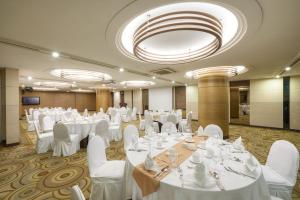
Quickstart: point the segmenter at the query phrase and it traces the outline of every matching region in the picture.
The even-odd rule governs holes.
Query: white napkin
[[[155,166],[156,163],[155,162],[151,157],[150,154],[147,154],[147,156],[144,162],[145,169],[148,170],[153,170]]]
[[[205,183],[207,179],[207,174],[208,176],[207,172],[206,167],[204,163],[200,163],[196,165],[195,168],[194,175],[197,182],[197,184],[199,184],[201,186],[205,185]]]
[[[242,140],[241,136],[233,142],[233,147],[238,150],[244,151],[245,150]]]
[[[247,169],[252,172],[257,168],[257,163],[252,154],[249,154],[249,157],[247,159],[245,164]]]

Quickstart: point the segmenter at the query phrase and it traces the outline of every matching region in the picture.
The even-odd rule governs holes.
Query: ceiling
[[[26,76],[32,76],[33,80],[60,80],[48,74],[50,70],[56,68],[74,68],[99,71],[110,74],[115,81],[144,80],[153,81],[151,71],[156,69],[168,67],[176,71],[174,74],[157,76],[165,80],[156,79],[154,87],[173,85],[170,80],[175,80],[177,85],[186,83],[193,84],[197,81],[184,78],[184,72],[204,67],[236,65],[244,65],[249,68],[249,72],[232,78],[241,80],[273,77],[293,61],[300,51],[300,11],[300,0],[294,0],[285,1],[279,0],[249,0],[245,1],[227,0],[217,0],[212,2],[231,6],[243,13],[247,22],[247,29],[245,35],[233,46],[227,50],[206,59],[184,64],[168,65],[162,65],[142,62],[123,55],[117,48],[116,38],[120,31],[131,19],[148,10],[165,4],[184,1],[164,0],[109,0],[105,1],[95,0],[86,1],[80,0],[45,0],[41,1],[37,0],[18,1],[14,0],[0,0],[0,49],[0,67],[16,68],[20,69],[20,84],[30,85],[32,81],[27,81]],[[300,66],[299,62],[285,75],[295,75],[300,74]],[[59,58],[53,58],[48,52],[57,51],[64,55]],[[80,87],[94,86],[96,83],[79,83]],[[45,51],[32,50],[34,46]],[[124,68],[125,72],[119,72],[120,67]]]

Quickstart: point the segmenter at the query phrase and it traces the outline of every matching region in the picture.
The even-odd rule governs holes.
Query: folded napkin
[[[233,143],[233,147],[237,150],[244,151],[245,150],[242,140],[242,138],[240,137],[236,139]]]
[[[147,156],[144,162],[145,169],[148,170],[153,170],[154,169],[156,165],[155,161],[151,158],[150,154],[147,154]]]
[[[247,169],[252,172],[257,168],[257,163],[253,155],[251,154],[249,154],[249,157],[247,159],[245,164]]]

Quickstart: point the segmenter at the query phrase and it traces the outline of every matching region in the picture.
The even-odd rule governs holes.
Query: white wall
[[[250,80],[250,125],[254,125],[261,126],[281,128],[283,127],[283,79],[262,79],[258,80]]]
[[[124,93],[124,102],[128,104],[127,105],[128,107],[132,107],[132,90],[125,90]]]
[[[120,103],[120,92],[118,91],[119,92],[114,92],[114,107],[119,107]]]
[[[140,113],[144,112],[142,110],[142,90],[133,90],[133,107],[136,107],[138,112],[142,112]]]
[[[300,76],[290,77],[290,129],[295,129],[300,130]]]
[[[198,120],[198,86],[196,85],[194,86],[187,86],[186,89],[186,112],[192,111],[192,115],[194,120]]]
[[[171,111],[172,109],[172,87],[164,87],[160,88],[153,88],[149,89],[149,110],[158,110]]]

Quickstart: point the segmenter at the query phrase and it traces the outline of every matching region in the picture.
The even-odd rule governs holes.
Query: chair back
[[[151,117],[150,113],[146,113],[144,116],[145,116],[145,127],[150,126],[152,126],[153,120],[152,115]]]
[[[109,127],[109,125],[107,121],[105,120],[101,120],[96,124],[95,131],[95,135],[97,135],[104,138],[108,137]]]
[[[33,118],[32,116],[33,120],[35,120],[36,121],[40,119],[38,119],[40,112],[39,114],[39,110],[36,109],[32,111],[32,114]]]
[[[188,111],[187,120],[187,124],[188,126],[191,125],[192,121],[192,111],[190,111],[189,113]]]
[[[36,132],[37,138],[40,139],[40,129],[38,121],[34,121],[33,124],[34,122],[34,127]]]
[[[27,123],[31,122],[30,121],[28,113],[26,109],[23,110],[25,110],[25,114]]]
[[[102,107],[101,106],[99,111],[102,113],[104,113],[104,111]]]
[[[271,147],[267,158],[266,165],[270,167],[274,170],[279,174],[284,177],[294,186],[296,182],[298,169],[299,167],[299,153],[296,147],[291,143],[285,140],[279,140],[275,142],[274,142]]]
[[[29,108],[29,114],[32,115],[33,113],[34,108],[33,110],[33,108]]]
[[[173,133],[178,131],[177,130],[175,124],[171,122],[166,122],[162,125],[161,130],[161,132]]]
[[[205,134],[210,137],[213,137],[223,139],[223,133],[222,129],[218,126],[214,124],[210,124],[206,126],[204,130],[204,134]]]
[[[68,129],[66,125],[62,123],[57,123],[53,128],[53,133],[55,142],[56,141],[63,141],[67,143],[71,143],[71,140]]]
[[[71,200],[85,200],[85,198],[79,186],[78,185],[74,185],[71,189]]]
[[[105,150],[105,145],[104,141],[100,136],[96,135],[97,136],[92,137],[89,141],[87,149],[87,153],[89,172],[91,177],[95,177],[95,173],[97,169],[103,165],[107,160]]]
[[[53,129],[53,127],[55,123],[50,116],[45,116],[44,118],[43,116],[42,123],[43,130],[44,132],[47,131],[52,131]]]
[[[129,124],[124,130],[124,149],[126,150],[133,142],[137,142],[139,135],[139,133],[137,127],[131,124]]]
[[[46,115],[44,114],[40,114],[38,117],[39,127],[40,125],[40,131],[43,132],[44,131],[43,122],[44,117],[46,117]]]
[[[175,126],[177,122],[177,118],[175,114],[169,114],[167,118],[167,122],[172,122]]]

